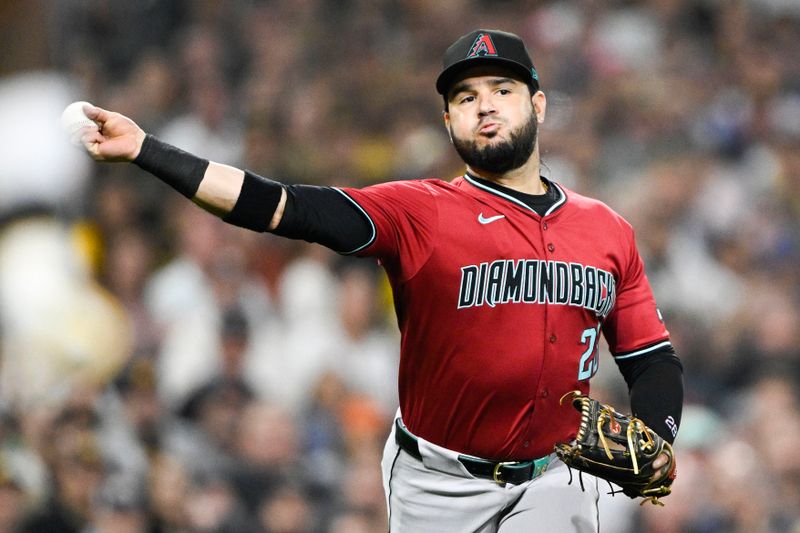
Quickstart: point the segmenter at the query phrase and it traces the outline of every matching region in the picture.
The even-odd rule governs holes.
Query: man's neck
[[[540,168],[538,154],[534,153],[531,157],[525,164],[518,168],[502,174],[493,173],[467,166],[467,171],[472,175],[527,194],[539,195],[546,193],[546,188],[540,178]]]
[[[523,193],[535,195],[540,195],[545,193],[546,189],[544,184],[541,180],[538,171],[534,174],[524,173],[526,174],[517,173],[514,171],[502,174],[494,174],[472,168],[468,166],[466,171],[471,175]]]

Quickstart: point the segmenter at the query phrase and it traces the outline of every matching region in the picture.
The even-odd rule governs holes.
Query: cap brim
[[[460,73],[469,68],[485,65],[496,66],[506,68],[513,71],[518,74],[525,83],[532,83],[538,86],[538,84],[532,75],[530,69],[514,61],[497,57],[484,57],[482,58],[475,58],[465,59],[450,66],[441,73],[437,79],[436,84],[437,92],[442,95],[446,95],[454,80],[458,77]]]

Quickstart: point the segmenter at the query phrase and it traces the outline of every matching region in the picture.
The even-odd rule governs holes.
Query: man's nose
[[[478,110],[480,116],[487,116],[493,114],[497,112],[492,99],[490,95],[480,95],[478,98]]]

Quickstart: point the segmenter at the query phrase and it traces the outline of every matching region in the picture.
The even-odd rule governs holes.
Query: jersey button
[[[551,336],[549,338],[550,343],[555,343],[557,339],[557,336],[555,334],[551,334]]]
[[[525,448],[529,447],[530,443],[530,442],[531,441],[528,440],[524,441],[523,446]]]
[[[556,249],[555,248],[554,244],[550,243],[547,246],[548,251],[552,252]]]
[[[547,230],[548,228],[548,224],[547,222],[543,222],[543,226],[542,224],[543,230]]]
[[[547,398],[549,394],[549,392],[547,388],[546,388],[542,390],[541,395],[542,398]]]

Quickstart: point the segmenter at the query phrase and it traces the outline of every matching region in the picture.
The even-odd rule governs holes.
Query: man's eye
[[[511,90],[507,89],[500,89],[498,90],[499,94],[503,95],[507,95],[511,93]]]
[[[461,99],[460,102],[461,103],[467,103],[471,102],[475,100],[475,97],[470,95],[471,96],[466,96]]]

